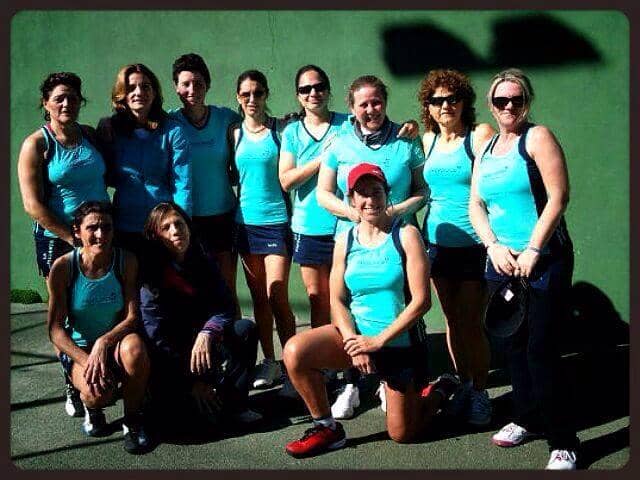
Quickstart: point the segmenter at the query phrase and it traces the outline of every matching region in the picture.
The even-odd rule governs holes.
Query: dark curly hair
[[[196,72],[201,74],[206,84],[207,90],[211,87],[211,80],[210,73],[206,64],[200,55],[193,53],[189,53],[181,56],[174,61],[172,68],[172,73],[173,81],[177,86],[179,74],[183,71]]]
[[[86,103],[86,99],[82,95],[81,89],[82,81],[77,74],[70,72],[54,72],[56,73],[51,73],[45,78],[40,87],[41,97],[39,108],[45,109],[44,108],[42,103],[48,100],[52,91],[59,85],[64,85],[75,90],[79,98],[83,105]],[[44,118],[47,122],[51,119],[48,111],[44,110]]]
[[[475,126],[476,117],[474,103],[475,103],[476,95],[467,76],[459,71],[450,69],[437,69],[429,72],[422,81],[417,96],[421,109],[420,116],[426,130],[436,133],[440,132],[439,126],[429,113],[429,99],[435,92],[437,88],[442,87],[449,89],[452,93],[457,95],[464,102],[461,120],[464,126],[468,128]]]

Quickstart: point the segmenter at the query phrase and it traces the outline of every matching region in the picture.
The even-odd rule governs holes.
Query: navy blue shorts
[[[293,261],[301,265],[331,265],[332,263],[334,245],[335,243],[333,235],[326,235],[318,236],[293,233]]]
[[[107,367],[114,376],[117,381],[121,381],[124,375],[124,372],[122,368],[114,358],[114,347],[108,347],[107,362]],[[72,367],[74,362],[68,355],[63,352],[59,352],[59,360],[65,375],[71,380]],[[91,346],[87,347],[79,347],[88,354],[91,350]]]
[[[371,354],[376,370],[382,379],[394,390],[405,392],[410,384],[418,391],[428,384],[429,376],[428,365],[427,346],[426,342],[408,347],[384,347],[378,351]]]
[[[282,223],[273,225],[259,226],[240,224],[236,224],[235,233],[235,244],[237,249],[240,254],[254,254],[291,256],[292,250],[292,234],[288,223]]]
[[[234,231],[234,213],[231,211],[219,215],[203,216],[193,216],[192,221],[194,233],[204,247],[207,254],[215,254],[223,252],[232,252],[234,249],[233,241]]]
[[[44,278],[49,277],[50,269],[55,260],[60,257],[73,250],[73,247],[66,242],[58,238],[46,237],[44,234],[44,229],[40,224],[35,224],[34,235],[36,254],[36,258],[39,272]]]
[[[466,247],[448,247],[430,243],[428,245],[428,254],[431,266],[430,272],[432,277],[437,278],[447,278],[459,280],[476,280],[481,281],[484,279],[486,260],[486,249],[482,244]]]

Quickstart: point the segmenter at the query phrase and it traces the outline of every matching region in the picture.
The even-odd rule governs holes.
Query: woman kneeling
[[[448,398],[458,385],[452,377],[442,377],[432,386],[427,385],[426,334],[422,317],[430,309],[429,266],[421,236],[417,229],[389,216],[386,209],[389,189],[385,176],[378,166],[362,163],[351,169],[347,181],[349,200],[362,220],[336,241],[330,281],[332,324],[299,333],[285,345],[284,359],[293,384],[304,400],[315,424],[299,439],[286,445],[286,452],[295,457],[309,456],[344,446],[346,439],[342,425],[332,418],[321,372],[322,368],[343,369],[353,366],[364,374],[378,372],[385,382],[387,405],[386,423],[390,437],[397,442],[410,442],[424,432],[443,399]]]

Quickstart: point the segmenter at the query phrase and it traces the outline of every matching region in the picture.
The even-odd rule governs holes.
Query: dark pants
[[[562,324],[568,320],[568,297],[573,267],[573,254],[567,253],[541,262],[532,275],[527,318],[525,323],[518,332],[506,341],[507,356],[512,383],[516,423],[531,432],[542,433],[546,435],[550,450],[557,449],[576,449],[578,445],[571,406],[568,377],[563,374],[558,342]],[[491,294],[499,287],[501,283],[489,277],[488,286]]]

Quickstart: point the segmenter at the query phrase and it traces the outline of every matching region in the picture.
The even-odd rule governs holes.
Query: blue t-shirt
[[[273,137],[273,132],[267,129],[259,139],[250,138],[242,124],[242,129],[235,153],[235,162],[239,177],[238,195],[239,201],[235,216],[235,222],[242,224],[258,226],[280,224],[288,222],[288,214],[284,195],[279,181],[278,168],[279,149]]]
[[[356,165],[364,162],[377,165],[383,170],[390,188],[389,201],[395,205],[410,197],[412,174],[413,170],[423,165],[425,160],[423,149],[418,139],[412,140],[397,137],[400,126],[393,123],[391,132],[385,144],[376,149],[366,145],[356,136],[353,126],[345,127],[340,134],[323,155],[322,163],[329,168],[337,172],[337,185],[336,196],[346,201],[347,183],[347,177],[350,170]],[[339,217],[336,229],[336,235],[354,224],[347,219]],[[411,221],[413,214],[404,217],[406,221]]]
[[[470,144],[470,134],[466,137],[455,150],[448,152],[438,151],[437,139],[439,135],[433,140],[437,143],[432,146],[425,163],[423,172],[424,178],[430,189],[430,194],[427,205],[428,210],[423,231],[423,235],[428,242],[449,247],[462,247],[471,246],[479,243],[479,239],[472,226],[468,212],[472,166],[472,160],[467,149]]]
[[[193,216],[202,216],[219,215],[230,211],[236,206],[236,199],[228,177],[227,168],[232,154],[227,139],[227,131],[230,124],[241,121],[241,117],[235,112],[227,108],[210,105],[206,124],[200,128],[193,125],[183,113],[181,109],[176,109],[169,112],[170,116],[181,124],[191,146]]]
[[[190,147],[182,126],[172,118],[166,118],[163,125],[154,130],[138,128],[129,135],[119,132],[115,132],[115,141],[112,146],[113,168],[111,175],[115,190],[113,200],[115,211],[115,228],[120,231],[141,233],[148,215],[158,203],[172,200],[191,215],[192,209],[191,183],[192,181]]]
[[[46,175],[47,206],[58,218],[68,225],[72,223],[74,213],[78,206],[85,201],[109,201],[104,178],[105,172],[105,165],[102,155],[83,134],[80,145],[70,148],[66,148],[58,142],[46,126],[42,128],[47,150]],[[53,238],[57,238],[55,234],[45,229],[44,235]]]
[[[292,222],[292,230],[297,233],[308,235],[331,235],[335,233],[336,217],[318,204],[316,196],[318,175],[316,174],[303,183],[295,188]],[[326,150],[347,122],[348,118],[346,114],[331,112],[330,126],[321,138],[317,139],[309,133],[301,119],[290,124],[284,129],[282,141],[282,151],[291,153],[295,159],[295,168],[301,167],[314,160],[325,150]]]
[[[486,204],[490,226],[497,238],[498,242],[520,252],[528,245],[531,234],[538,219],[538,214],[529,176],[526,159],[522,155],[519,148],[520,144],[524,145],[526,134],[519,141],[515,142],[511,150],[502,155],[496,155],[492,151],[498,137],[494,136],[480,159],[477,190],[480,197]]]

